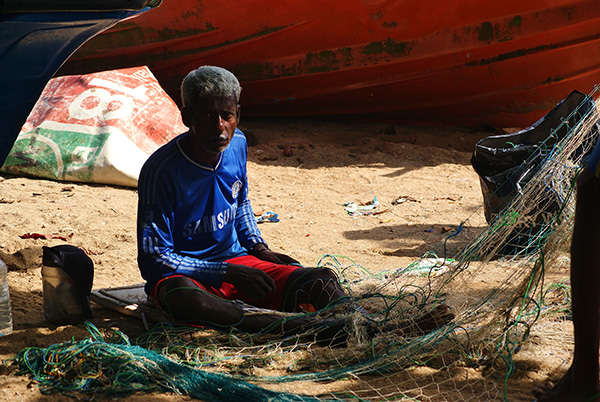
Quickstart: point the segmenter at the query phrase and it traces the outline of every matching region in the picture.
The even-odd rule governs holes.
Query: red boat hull
[[[164,0],[162,5],[133,20],[123,23],[91,40],[72,56],[59,74],[75,74],[147,64],[167,92],[178,102],[178,87],[185,74],[200,65],[209,64],[227,67],[239,77],[243,86],[242,107],[244,115],[265,116],[350,115],[406,122],[471,125],[486,124],[503,127],[529,126],[573,90],[589,93],[600,80],[600,0],[515,0],[500,2],[461,0],[453,2],[393,0],[324,0],[318,3],[294,0],[257,0],[208,2],[200,0]]]

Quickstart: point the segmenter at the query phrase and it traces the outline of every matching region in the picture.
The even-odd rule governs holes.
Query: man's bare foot
[[[405,321],[399,324],[393,324],[385,325],[378,331],[387,332],[398,331],[407,336],[421,336],[443,326],[454,319],[456,317],[447,304],[441,304],[413,320]]]
[[[423,335],[443,326],[454,319],[456,317],[447,304],[441,304],[431,310],[416,318],[414,322],[409,325],[406,329],[410,335]]]
[[[600,402],[600,388],[597,384],[596,389],[583,389],[582,385],[578,384],[576,380],[572,378],[571,370],[569,370],[558,383],[554,384],[549,381],[547,381],[537,386],[532,392],[535,397],[537,402]]]
[[[345,327],[349,324],[346,320],[334,319],[324,319],[315,330],[316,333],[315,338],[317,342],[320,346],[338,348],[347,346],[349,335]]]
[[[553,383],[549,381],[545,381],[544,383],[537,385],[535,389],[532,391],[533,395],[537,398],[536,401],[543,400],[548,397],[552,395],[551,394],[555,386],[554,383]]]

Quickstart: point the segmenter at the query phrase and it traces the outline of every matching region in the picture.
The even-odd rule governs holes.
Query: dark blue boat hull
[[[66,60],[85,42],[97,34],[115,25],[120,21],[134,16],[146,10],[128,10],[77,12],[37,12],[0,14],[0,166],[3,164],[29,114],[47,83]]]

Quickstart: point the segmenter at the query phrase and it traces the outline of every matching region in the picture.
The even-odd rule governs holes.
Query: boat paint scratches
[[[231,69],[244,80],[254,81],[256,80],[271,79],[337,71],[347,67],[356,67],[358,60],[362,60],[359,64],[367,65],[365,57],[372,63],[378,60],[389,61],[390,56],[395,58],[408,56],[417,42],[399,42],[389,38],[383,41],[372,42],[362,47],[344,47],[306,53],[304,57],[293,64],[288,66],[269,62],[250,62],[236,65]]]
[[[478,33],[478,40],[482,42],[487,42],[487,43],[491,42],[494,38],[494,34],[493,27],[491,23],[492,22],[483,22],[476,30]]]
[[[383,11],[378,11],[378,12],[370,14],[370,18],[376,21],[381,19],[385,16],[384,15]]]
[[[311,74],[312,73],[326,72],[339,70],[343,66],[350,66],[354,58],[352,55],[352,49],[349,47],[345,47],[334,50],[327,50],[314,53],[312,52],[307,53],[304,62],[307,69],[307,73]]]
[[[383,21],[380,23],[383,28],[394,29],[398,28],[400,24],[396,21],[391,20],[387,21]],[[380,12],[370,14],[370,17],[372,20],[377,21],[382,20],[385,16],[384,12],[382,11],[378,11]]]
[[[372,56],[387,55],[395,57],[406,56],[410,54],[415,45],[415,41],[405,42],[407,41],[400,42],[390,38],[387,38],[386,40],[373,42],[368,44],[363,48],[362,53],[368,56]]]
[[[275,78],[282,73],[280,72],[276,73],[277,69],[273,65],[272,63],[267,62],[265,63],[245,63],[236,65],[229,68],[241,81],[252,81],[262,79],[270,79]],[[290,71],[289,76],[293,75]]]
[[[491,22],[484,22],[478,26],[475,30],[479,41],[487,43],[508,41],[513,39],[518,32],[519,34],[522,23],[522,17],[519,15],[513,17],[509,20],[503,23],[492,24]]]
[[[546,51],[556,49],[559,45],[554,44],[550,45],[543,45],[528,49],[521,49],[498,55],[492,58],[483,59],[472,61],[467,62],[465,65],[469,67],[475,66],[488,65],[511,59],[521,57],[523,57],[528,55]]]
[[[521,27],[522,19],[520,15],[517,15],[510,20],[508,24],[508,27],[512,29],[519,28]]]
[[[382,23],[382,27],[386,28],[395,29],[393,28],[398,28],[399,24],[398,22],[394,21],[386,21]]]
[[[200,54],[215,50],[226,48],[237,44],[246,42],[249,43],[253,41],[277,32],[286,29],[285,25],[284,26],[267,28],[246,36],[231,40],[228,40],[212,45],[185,50],[171,51],[172,52],[166,51],[161,54],[153,58],[156,60],[169,60],[191,55]],[[192,39],[196,40],[199,38],[194,38]]]
[[[218,29],[207,22],[204,27],[200,27],[183,31],[168,28],[159,30],[153,29],[141,29],[130,23],[125,22],[120,25],[118,30],[108,31],[102,35],[99,35],[94,38],[94,45],[96,49],[112,49],[137,47],[139,43],[153,41],[158,43],[163,42],[163,43],[171,41],[179,42],[185,39],[203,35],[216,31]],[[85,45],[79,50],[76,58],[85,57],[98,51],[90,52]]]
[[[522,36],[522,26],[524,22],[524,18],[519,14],[509,18],[504,18],[500,21],[486,21],[476,25],[467,25],[459,29],[453,30],[449,33],[446,31],[440,32],[440,35],[451,36],[454,44],[468,44],[474,41],[490,44],[496,42],[503,42],[512,40],[516,37]]]
[[[215,44],[197,48],[187,51],[165,52],[166,56],[164,58],[168,59],[174,57],[179,57],[183,55],[190,54],[201,53],[217,49],[225,48],[240,43],[247,42],[251,42],[255,40],[283,30],[287,28],[286,26],[265,28],[261,31],[250,34],[246,36],[231,40],[226,40]],[[195,34],[189,35],[189,39],[194,40],[198,40],[197,36],[213,31],[214,30],[218,32],[219,28],[215,28],[208,31]],[[181,32],[178,36],[181,37]]]
[[[577,7],[575,6],[571,6],[569,7],[561,7],[559,11],[561,14],[567,18],[567,20],[571,20],[575,14],[577,10]]]
[[[552,76],[554,77],[549,77],[544,81],[542,85],[549,85],[555,83],[557,83],[564,80],[565,78],[561,76]]]
[[[150,37],[155,36],[160,39],[158,40],[163,42],[168,41],[175,40],[179,41],[186,38],[190,38],[196,36],[202,35],[213,32],[219,30],[211,24],[207,22],[203,28],[187,29],[183,31],[169,28],[163,29],[159,31],[158,30],[150,29],[143,31],[143,37]]]
[[[271,79],[296,76],[302,74],[311,74],[336,71],[353,64],[354,56],[350,47],[344,47],[333,50],[326,50],[318,52],[310,52],[306,54],[304,58],[291,66],[277,65],[275,63],[253,62],[235,65],[232,69],[242,80],[254,80]]]
[[[294,25],[289,26],[282,26],[268,27],[256,32],[237,39],[229,40],[222,42],[222,43],[207,47],[209,49],[216,49],[226,47],[235,44],[246,42],[250,42],[261,38],[284,30]],[[200,53],[205,49],[201,48]]]
[[[335,52],[330,50],[326,50],[315,53],[311,52],[307,53],[305,60],[308,67],[308,72],[321,72],[330,71],[331,68],[338,63]]]

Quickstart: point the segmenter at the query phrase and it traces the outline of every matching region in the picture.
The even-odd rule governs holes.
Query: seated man
[[[242,331],[256,333],[261,331],[294,334],[311,327],[317,329],[317,340],[343,343],[347,336],[344,319],[324,319],[307,314],[284,319],[276,311],[297,312],[300,305],[308,305],[318,311],[330,305],[349,302],[334,273],[326,268],[302,268],[292,257],[271,251],[261,236],[248,197],[247,162],[247,144],[243,133],[237,129],[240,114],[239,101],[241,89],[236,76],[219,67],[203,66],[189,73],[182,83],[182,120],[189,130],[156,151],[143,166],[138,183],[138,263],[149,297],[177,321],[217,328],[236,328]],[[425,331],[433,329],[453,318],[447,307],[442,305],[405,325],[397,326],[391,329]],[[258,314],[248,306],[269,309]],[[371,324],[371,333],[383,329]]]
[[[331,329],[331,322],[309,317],[281,321],[281,314],[245,314],[243,303],[265,309],[293,312],[302,304],[308,304],[318,310],[334,302],[348,299],[332,271],[325,268],[301,268],[293,258],[270,250],[260,233],[248,197],[247,162],[247,143],[243,134],[237,127],[240,115],[239,101],[241,88],[237,78],[227,70],[205,65],[193,71],[182,81],[182,121],[190,129],[156,151],[143,166],[139,179],[138,228],[138,264],[146,285],[146,292],[159,306],[176,320],[192,324],[223,328],[235,327],[246,332],[258,332],[277,322],[277,329],[285,333],[294,333],[307,326],[324,325]],[[344,322],[340,321],[334,324],[336,333],[343,328]]]

